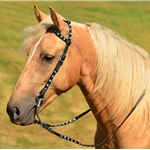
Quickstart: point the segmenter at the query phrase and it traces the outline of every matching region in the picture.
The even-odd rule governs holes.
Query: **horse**
[[[12,92],[6,109],[12,123],[23,126],[33,124],[35,120],[37,104],[39,102],[39,113],[48,105],[54,101],[59,95],[71,89],[74,85],[78,85],[86,100],[97,122],[97,128],[95,134],[94,143],[97,144],[101,142],[112,132],[122,123],[120,127],[115,133],[110,135],[107,140],[100,145],[95,146],[95,148],[150,148],[150,65],[149,56],[147,52],[140,47],[129,42],[124,38],[115,32],[97,23],[89,23],[83,24],[76,22],[67,22],[66,19],[59,14],[51,7],[49,7],[50,15],[47,15],[40,10],[35,4],[34,9],[35,15],[38,21],[37,25],[28,27],[22,31],[27,35],[22,45],[21,52],[27,52],[27,58],[25,66]],[[123,123],[122,122],[133,108],[136,108]],[[59,61],[60,62],[59,71],[54,71]],[[137,102],[143,93],[143,95],[138,105],[136,105]],[[53,80],[49,80],[50,75]]]

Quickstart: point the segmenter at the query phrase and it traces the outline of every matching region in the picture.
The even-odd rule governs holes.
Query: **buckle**
[[[39,96],[41,96],[39,93],[36,99],[38,109],[41,105],[44,99],[44,98]]]
[[[67,56],[63,53],[59,60],[62,64],[63,63],[66,57]]]

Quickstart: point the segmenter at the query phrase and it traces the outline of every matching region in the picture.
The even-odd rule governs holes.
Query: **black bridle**
[[[35,124],[37,124],[41,125],[42,128],[44,128],[51,133],[59,137],[69,141],[75,143],[79,145],[90,147],[99,146],[105,143],[111,135],[115,134],[119,129],[132,113],[140,102],[144,96],[145,94],[145,89],[144,91],[141,95],[138,100],[134,106],[125,118],[120,124],[120,125],[113,130],[101,143],[97,144],[83,144],[78,141],[74,139],[61,134],[55,131],[52,127],[55,127],[67,125],[74,122],[82,117],[91,111],[90,109],[86,110],[86,111],[70,120],[60,124],[49,125],[49,124],[42,122],[39,116],[38,112],[41,105],[44,100],[44,96],[52,81],[62,65],[66,57],[66,54],[71,43],[72,35],[72,31],[71,22],[69,21],[67,21],[63,20],[68,24],[69,28],[69,34],[68,39],[61,35],[55,26],[53,27],[54,29],[55,34],[66,43],[66,45],[62,55],[61,56],[56,66],[49,79],[42,90],[41,90],[36,99],[37,104],[36,109],[36,113],[38,120],[35,119]]]
[[[69,28],[69,34],[68,39],[66,38],[62,35],[61,35],[55,26],[53,27],[54,29],[55,34],[66,43],[66,45],[62,55],[61,56],[56,66],[49,79],[42,90],[41,90],[36,99],[36,100],[38,104],[37,103],[37,107],[38,109],[41,105],[44,99],[44,96],[51,83],[54,78],[56,74],[59,70],[65,60],[66,56],[66,54],[71,43],[72,35],[72,31],[71,22],[69,21],[64,21],[68,24]]]

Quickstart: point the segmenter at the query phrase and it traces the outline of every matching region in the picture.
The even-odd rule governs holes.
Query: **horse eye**
[[[51,62],[53,59],[55,57],[49,54],[47,54],[43,56],[42,60],[46,62]]]

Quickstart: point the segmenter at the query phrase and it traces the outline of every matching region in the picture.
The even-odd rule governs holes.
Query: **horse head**
[[[36,99],[38,94],[45,85],[49,79],[61,56],[65,48],[66,43],[56,35],[54,27],[56,28],[57,32],[67,38],[69,33],[69,29],[67,24],[61,16],[55,12],[55,10],[51,7],[49,7],[50,11],[50,16],[48,16],[41,11],[34,5],[35,15],[39,23],[36,27],[33,27],[33,31],[29,30],[28,36],[26,38],[23,45],[23,49],[25,49],[27,53],[27,60],[23,71],[16,84],[14,88],[7,107],[7,111],[10,117],[10,119],[13,123],[21,125],[25,125],[32,124],[35,118],[35,111],[37,104]],[[68,49],[67,56],[62,67],[61,67],[44,95],[44,100],[41,107],[40,106],[40,111],[53,101],[54,99],[62,93],[66,92],[78,82],[80,74],[81,57],[78,57],[79,53],[75,44],[73,42]]]

